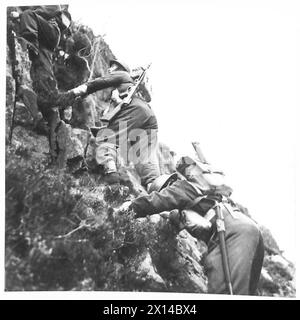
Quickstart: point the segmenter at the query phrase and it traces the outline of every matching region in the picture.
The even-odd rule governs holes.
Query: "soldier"
[[[121,109],[119,113],[110,121],[106,129],[98,132],[96,139],[96,148],[95,157],[97,164],[102,166],[104,170],[106,183],[116,183],[120,182],[120,176],[118,172],[118,157],[119,153],[125,161],[133,162],[138,173],[141,179],[141,183],[145,188],[160,175],[157,157],[157,133],[158,127],[156,118],[150,107],[144,99],[135,95],[129,105]],[[127,65],[116,60],[110,60],[109,76],[100,77],[74,89],[77,95],[84,96],[88,95],[102,89],[111,88],[118,90],[119,98],[115,95],[117,91],[113,91],[113,100],[117,103],[126,96],[128,91],[134,85],[134,80],[130,75],[130,70]],[[110,137],[106,139],[110,132]]]
[[[54,160],[57,159],[58,153],[55,133],[62,120],[60,118],[59,108],[70,106],[75,101],[75,95],[73,91],[70,91],[62,93],[58,91],[57,82],[53,70],[53,54],[59,43],[62,36],[70,26],[71,22],[71,15],[67,10],[55,5],[41,6],[34,9],[28,9],[20,14],[20,36],[25,40],[28,47],[29,55],[32,63],[30,72],[34,90],[37,96],[37,102],[38,108],[47,122],[49,127],[49,138],[50,152]],[[21,89],[19,95],[28,95],[23,98],[24,101],[28,100],[29,92]],[[13,16],[16,17],[16,12]]]
[[[177,167],[178,172],[185,176],[187,180],[176,180],[174,174],[169,176],[165,175],[158,178],[152,183],[150,191],[154,191],[149,195],[141,196],[132,201],[127,203],[123,208],[130,208],[136,213],[136,217],[141,217],[166,211],[171,211],[169,217],[170,221],[180,229],[184,228],[193,236],[206,242],[208,247],[208,252],[204,264],[208,279],[208,292],[218,294],[227,293],[224,276],[221,251],[215,225],[215,211],[211,210],[216,203],[217,196],[213,193],[207,196],[203,192],[203,186],[200,181],[201,170],[199,168],[196,161],[180,161]],[[239,210],[227,196],[228,201],[224,202],[221,208],[225,221],[226,233],[225,237],[227,246],[233,291],[234,294],[249,295],[255,295],[261,271],[264,253],[264,247],[261,233],[256,223],[251,219],[239,211]],[[223,188],[223,192],[228,196],[231,192],[230,188]]]

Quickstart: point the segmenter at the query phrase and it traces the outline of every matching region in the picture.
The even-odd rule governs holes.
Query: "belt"
[[[232,208],[229,201],[224,201],[217,203],[217,204],[207,211],[207,212],[203,217],[211,222],[216,215],[215,210],[216,206],[223,206],[226,210],[233,218],[237,218],[237,216],[235,212],[237,210],[232,209]]]

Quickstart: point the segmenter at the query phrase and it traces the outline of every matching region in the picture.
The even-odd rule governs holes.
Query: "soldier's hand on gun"
[[[137,79],[142,74],[144,70],[142,67],[138,67],[138,68],[133,69],[130,74],[133,79]]]
[[[83,84],[71,90],[74,94],[76,97],[85,95],[87,91],[87,85]]]
[[[122,99],[120,98],[118,89],[116,89],[112,91],[111,96],[112,101],[113,101],[118,104],[122,102]]]

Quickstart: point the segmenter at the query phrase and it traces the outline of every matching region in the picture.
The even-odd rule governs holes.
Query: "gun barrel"
[[[192,142],[192,144],[196,152],[199,159],[202,163],[208,163],[202,152],[200,147],[200,143],[198,142]]]

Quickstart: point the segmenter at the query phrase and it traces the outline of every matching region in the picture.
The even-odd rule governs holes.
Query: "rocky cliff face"
[[[17,102],[15,121],[11,145],[8,142],[15,91],[15,83],[12,73],[12,65],[9,46],[7,46],[6,135],[6,246],[5,250],[6,290],[99,290],[184,292],[207,293],[207,281],[202,264],[202,260],[206,253],[206,245],[194,238],[184,230],[179,233],[168,223],[168,213],[135,220],[132,213],[118,210],[123,202],[145,192],[132,168],[121,168],[124,184],[119,186],[104,185],[98,173],[74,172],[77,157],[83,155],[88,143],[88,127],[97,124],[97,119],[107,105],[110,92],[106,91],[92,95],[89,99],[73,106],[73,115],[70,121],[59,133],[67,154],[68,166],[61,170],[49,164],[48,140],[45,136],[36,134],[32,129],[32,117],[21,100]],[[103,75],[107,72],[108,62],[114,55],[102,38],[96,38],[91,30],[85,26],[75,25],[71,39],[61,45],[61,49],[69,51],[69,57],[63,61],[58,54],[55,64],[55,69],[60,89],[65,90],[70,89],[90,77]],[[262,226],[266,249],[266,255],[258,295],[295,297],[294,276],[294,266],[284,258],[270,232]],[[26,49],[17,42],[16,53],[21,82],[29,86],[31,82],[29,73],[30,65]],[[173,152],[166,146],[160,143],[159,154],[161,173],[174,173]],[[65,136],[71,137],[66,141]]]

